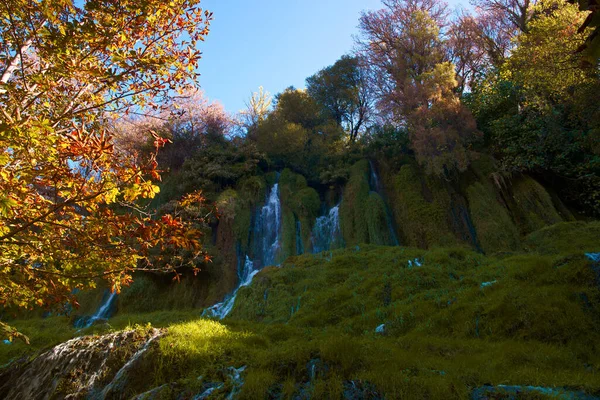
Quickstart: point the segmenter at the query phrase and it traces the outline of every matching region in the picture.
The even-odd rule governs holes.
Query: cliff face
[[[397,234],[398,240],[402,245],[426,248],[438,246],[464,245],[488,253],[517,250],[521,237],[544,227],[573,218],[564,205],[533,178],[525,175],[503,178],[495,171],[491,160],[482,159],[456,180],[451,182],[424,174],[414,163],[408,162],[395,171],[383,160],[378,167],[363,160],[352,166],[349,180],[344,190],[341,211],[341,223],[345,241],[350,245],[365,243],[393,245],[393,235]],[[377,191],[369,183],[369,176],[374,176],[381,184]],[[385,219],[386,213],[391,213],[393,220],[391,224]]]

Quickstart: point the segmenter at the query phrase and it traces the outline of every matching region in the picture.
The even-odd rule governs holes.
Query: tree
[[[587,15],[578,11],[576,6],[560,1],[546,1],[533,7],[533,17],[529,23],[528,33],[520,34],[511,56],[493,79],[487,79],[476,86],[470,101],[479,123],[496,155],[501,161],[504,169],[511,172],[525,172],[535,173],[555,183],[564,197],[595,213],[600,213],[600,155],[597,144],[600,140],[600,112],[598,108],[600,81],[597,68],[580,68],[583,55],[576,50],[585,42],[588,32],[577,32]]]
[[[202,256],[199,238],[201,233],[171,214],[156,219],[139,208],[138,199],[154,197],[158,189],[151,181],[159,179],[155,152],[167,142],[154,133],[153,153],[143,165],[126,151],[115,151],[111,121],[123,115],[158,108],[195,81],[200,51],[195,47],[208,33],[211,14],[199,8],[199,0],[120,0],[89,0],[82,3],[69,0],[6,0],[0,8],[0,305],[7,307],[50,307],[74,300],[71,291],[94,286],[102,277],[117,291],[131,280],[131,272],[137,268],[169,271],[181,266],[182,258],[172,257],[173,252],[188,248],[195,258]],[[181,207],[194,208],[202,199],[201,194],[191,194],[184,199]]]
[[[528,30],[528,25],[533,15],[532,7],[535,2],[531,0],[471,0],[474,7],[474,15],[463,11],[456,20],[451,23],[448,32],[448,50],[451,61],[455,63],[459,80],[459,92],[462,93],[466,87],[471,87],[475,80],[487,74],[492,74],[500,68],[509,55],[514,46],[516,36]]]
[[[456,170],[464,170],[469,164],[467,148],[472,140],[478,136],[472,116],[463,106],[454,92],[456,85],[454,65],[448,62],[440,27],[446,25],[446,4],[433,0],[384,0],[385,8],[379,11],[362,14],[360,25],[362,39],[359,43],[365,59],[372,71],[379,94],[378,108],[399,126],[407,128],[411,144],[417,159],[431,173],[447,175]]]
[[[327,155],[335,153],[335,148],[339,148],[339,142],[342,137],[343,132],[336,123],[325,116],[316,101],[305,91],[291,87],[276,96],[276,105],[274,111],[262,122],[258,126],[255,139],[259,151],[263,152],[278,168],[286,166],[305,175],[309,180],[318,181],[319,174],[318,170],[320,166],[327,164]]]
[[[316,100],[336,123],[349,133],[350,142],[354,142],[365,125],[370,119],[372,115],[372,97],[366,79],[366,70],[360,66],[359,57],[344,56],[334,64],[320,71],[306,80],[308,94]]]
[[[597,1],[591,0],[570,0],[568,1],[574,4],[578,4],[581,11],[590,11],[586,18],[579,28],[579,34],[587,30],[589,31],[585,43],[580,46],[576,51],[583,53],[585,64],[592,65],[598,64],[600,57],[600,8]]]
[[[254,92],[246,104],[246,110],[241,111],[240,113],[242,117],[244,127],[247,129],[248,133],[256,128],[257,125],[266,118],[272,105],[272,98],[269,92],[265,91],[261,85],[258,92]]]

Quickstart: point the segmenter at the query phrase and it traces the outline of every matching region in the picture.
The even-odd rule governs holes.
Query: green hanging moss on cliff
[[[367,160],[362,160],[351,166],[350,177],[344,191],[340,208],[340,223],[342,234],[346,245],[350,246],[369,242],[369,228],[366,208],[368,204],[370,191],[369,184],[369,165]]]
[[[510,188],[511,197],[509,201],[509,206],[520,230],[522,234],[527,234],[545,227],[562,221],[562,219],[556,210],[550,196],[543,186],[529,176],[522,176],[512,181]]]
[[[293,212],[287,207],[282,207],[282,230],[281,239],[282,243],[280,256],[280,260],[284,260],[290,256],[296,255],[296,219]]]
[[[499,203],[496,197],[492,186],[477,182],[468,187],[467,192],[467,198],[473,223],[477,232],[477,236],[482,250],[487,253],[491,253],[500,251],[517,250],[520,242],[519,232],[505,207]]]
[[[282,222],[282,260],[286,258],[297,254],[297,229],[296,222],[299,221],[301,229],[300,235],[304,249],[308,249],[310,245],[310,240],[311,230],[314,223],[320,212],[321,201],[319,195],[315,189],[307,186],[306,178],[299,174],[297,174],[286,168],[281,173],[279,179],[279,190],[283,213]]]
[[[449,194],[440,182],[419,172],[416,166],[408,164],[401,167],[400,171],[395,175],[386,176],[386,185],[391,208],[398,227],[402,234],[403,244],[424,248],[439,245],[456,245],[458,241],[450,228],[448,222],[448,214],[451,207],[451,202]]]
[[[390,231],[387,222],[387,215],[386,206],[382,197],[378,194],[374,192],[371,192],[368,199],[365,209],[369,235],[369,243],[380,245],[387,245],[391,243],[392,239],[390,236]]]

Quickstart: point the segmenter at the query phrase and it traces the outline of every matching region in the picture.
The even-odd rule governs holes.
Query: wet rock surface
[[[0,372],[0,399],[16,399],[43,400],[53,398],[78,399],[93,399],[118,398],[127,385],[127,375],[141,363],[146,352],[164,332],[156,329],[151,329],[144,331],[132,330],[100,336],[89,336],[72,339],[53,348],[30,361],[24,360],[13,363]]]

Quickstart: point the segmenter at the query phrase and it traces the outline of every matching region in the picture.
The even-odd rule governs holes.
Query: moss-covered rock
[[[392,240],[387,218],[388,218],[386,206],[382,197],[377,193],[371,192],[365,207],[365,211],[369,236],[369,244],[386,245],[391,244]]]
[[[369,243],[369,222],[367,216],[370,190],[369,183],[369,164],[367,160],[361,160],[351,167],[350,177],[344,191],[340,208],[340,224],[343,238],[348,247],[362,243]]]
[[[546,254],[571,253],[581,254],[587,252],[600,252],[600,221],[586,223],[578,220],[578,222],[565,222],[544,228],[538,231],[532,233],[526,237],[525,244],[528,249]]]
[[[403,244],[424,248],[428,248],[437,245],[453,245],[459,242],[449,226],[449,213],[452,208],[450,196],[442,183],[436,179],[422,174],[415,165],[405,164],[397,174],[386,174],[385,182],[391,207],[397,226],[401,233]]]
[[[520,243],[519,232],[511,218],[506,208],[499,202],[491,185],[487,185],[477,182],[468,187],[467,192],[467,197],[472,218],[480,245],[483,251],[490,253],[501,251],[505,251],[518,250]]]
[[[299,174],[294,173],[289,169],[284,169],[281,173],[279,179],[279,190],[282,207],[282,253],[281,260],[294,255],[298,254],[299,247],[307,250],[310,246],[310,238],[313,225],[320,212],[321,204],[321,200],[318,193],[314,188],[308,187],[306,178]],[[302,242],[300,247],[298,242]]]
[[[527,234],[553,224],[564,221],[556,210],[551,197],[541,184],[530,177],[525,175],[512,180],[510,186],[510,191],[508,204],[515,220],[522,234]]]

